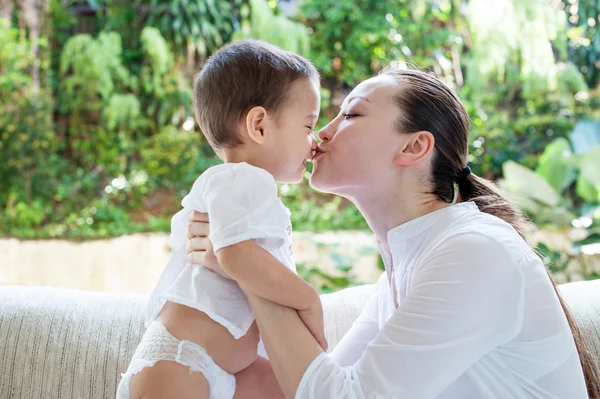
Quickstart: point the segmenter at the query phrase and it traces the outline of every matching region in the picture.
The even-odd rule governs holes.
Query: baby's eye
[[[314,127],[308,126],[305,127],[308,128],[311,133],[314,132]]]

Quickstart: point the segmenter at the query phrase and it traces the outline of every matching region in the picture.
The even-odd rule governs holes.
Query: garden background
[[[218,161],[192,119],[191,81],[209,55],[228,42],[250,37],[264,40],[312,59],[322,76],[321,127],[338,112],[340,103],[353,86],[392,63],[408,63],[433,71],[459,94],[471,117],[470,164],[475,173],[500,182],[539,227],[533,241],[559,281],[600,278],[600,0],[268,0],[0,0],[0,284],[43,284],[104,290],[147,291],[153,285],[168,253],[167,234],[171,216],[179,209],[181,200],[199,174]],[[305,181],[299,185],[280,185],[280,194],[292,213],[300,273],[324,292],[374,280],[382,267],[373,240],[359,212],[347,201],[312,191]]]

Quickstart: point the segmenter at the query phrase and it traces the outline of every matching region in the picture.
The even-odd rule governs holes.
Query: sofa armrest
[[[146,296],[132,294],[116,294],[43,287],[0,286],[0,398],[45,399],[77,398],[114,399],[121,375],[126,369],[144,331],[143,318]]]
[[[592,357],[595,361],[598,372],[600,374],[600,279],[591,281],[582,281],[559,285],[561,294],[572,314],[581,331],[582,337]]]
[[[328,344],[328,350],[331,351],[350,328],[363,309],[369,297],[375,293],[375,284],[368,284],[344,289],[334,293],[321,295],[321,300],[323,305],[324,313],[325,333]]]

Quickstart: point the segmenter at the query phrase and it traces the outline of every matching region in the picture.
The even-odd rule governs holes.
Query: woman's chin
[[[329,193],[329,184],[327,184],[326,177],[323,173],[320,173],[318,169],[313,169],[313,171],[310,176],[309,181],[310,186],[314,189],[323,192]]]

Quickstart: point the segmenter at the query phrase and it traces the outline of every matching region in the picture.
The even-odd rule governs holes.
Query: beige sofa
[[[127,367],[130,358],[143,332],[143,311],[146,297],[132,294],[112,294],[41,287],[6,287],[0,287],[0,399],[57,399],[114,398],[120,375]],[[564,297],[574,313],[596,358],[600,360],[600,280],[596,281],[575,283],[561,286]],[[331,349],[336,344],[358,315],[366,300],[373,290],[373,286],[365,285],[322,296],[325,312],[326,335]]]

